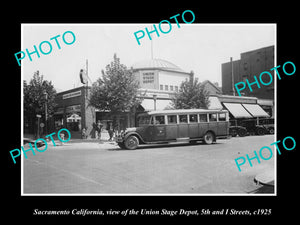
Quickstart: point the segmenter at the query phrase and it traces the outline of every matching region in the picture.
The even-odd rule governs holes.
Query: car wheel
[[[259,135],[264,135],[265,133],[264,129],[260,128],[259,127],[256,131],[256,134]]]
[[[204,143],[207,144],[212,144],[214,140],[214,134],[211,132],[207,132],[204,136]]]
[[[274,128],[272,127],[268,129],[268,130],[270,134],[274,134]]]
[[[125,148],[131,150],[133,150],[137,148],[139,144],[139,141],[137,137],[132,135],[128,137],[127,138],[124,143]]]
[[[237,134],[240,136],[238,137],[242,137],[246,136],[246,132],[247,133],[246,129],[238,129]]]

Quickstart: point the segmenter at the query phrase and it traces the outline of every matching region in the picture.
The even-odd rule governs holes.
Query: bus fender
[[[131,132],[129,133],[128,133],[124,136],[124,140],[128,137],[132,135],[137,136],[141,143],[145,143],[145,142],[141,136],[136,132]]]

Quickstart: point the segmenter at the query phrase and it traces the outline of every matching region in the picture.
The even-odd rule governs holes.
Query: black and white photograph
[[[22,154],[22,194],[27,195],[59,194],[72,195],[123,195],[155,194],[162,195],[220,195],[276,194],[276,165],[271,144],[275,142],[276,120],[274,96],[276,92],[274,74],[276,54],[276,24],[193,24],[164,22],[158,25],[149,24],[22,24],[22,48],[26,51],[20,53],[19,60],[22,65],[23,93],[23,126],[24,154]],[[287,72],[294,68],[290,65],[286,65]],[[39,140],[40,146],[36,146],[35,140]],[[61,141],[62,133],[66,138]]]
[[[126,223],[137,220],[143,222],[213,224],[217,223],[234,224],[273,223],[282,218],[295,219],[299,208],[292,204],[297,195],[298,154],[296,145],[298,124],[297,119],[297,53],[298,45],[295,6],[287,2],[267,4],[251,2],[215,2],[210,6],[199,3],[193,7],[167,3],[141,2],[135,4],[126,3],[83,2],[53,3],[26,3],[26,7],[20,6],[8,7],[3,20],[3,57],[2,120],[5,178],[3,183],[5,196],[3,215],[13,224],[19,217],[23,223],[38,224],[102,224],[119,222]]]

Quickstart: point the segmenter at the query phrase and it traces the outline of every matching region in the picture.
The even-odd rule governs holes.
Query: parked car
[[[248,120],[243,120],[241,124],[242,126],[246,128],[248,133],[250,134],[261,135],[265,135],[263,134],[267,133],[267,129],[264,126],[260,125],[257,124],[257,120],[255,119],[250,119]]]
[[[258,121],[258,124],[264,127],[268,134],[274,134],[275,130],[274,127],[275,129],[274,122],[274,118],[267,118],[263,119],[259,119]]]
[[[247,132],[247,129],[245,127],[239,126],[230,126],[229,129],[229,133],[232,137],[236,137],[238,135],[239,137],[243,137],[246,136]]]
[[[38,147],[44,146],[45,144],[46,143],[40,140],[36,142],[36,140],[34,140],[30,138],[23,138],[23,145],[30,143],[34,148],[35,141],[36,143],[37,148]]]

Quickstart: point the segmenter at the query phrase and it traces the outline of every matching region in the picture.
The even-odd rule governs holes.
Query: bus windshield
[[[149,125],[150,124],[150,120],[151,116],[147,115],[143,116],[140,116],[138,119],[138,126]]]

